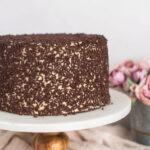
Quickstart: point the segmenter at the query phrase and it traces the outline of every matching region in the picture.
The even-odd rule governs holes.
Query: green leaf
[[[136,103],[137,99],[136,98],[132,98],[131,101],[132,108]]]
[[[127,81],[130,87],[131,86],[134,84],[135,84],[132,80],[128,78]]]

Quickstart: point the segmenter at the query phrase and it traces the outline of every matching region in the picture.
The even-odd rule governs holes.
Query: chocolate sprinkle
[[[11,35],[4,36],[0,36],[0,110],[21,115],[43,116],[60,115],[65,115],[88,111],[100,108],[110,103],[108,73],[108,58],[107,41],[104,36],[100,35],[72,34],[38,34],[34,35],[19,35],[15,36]]]

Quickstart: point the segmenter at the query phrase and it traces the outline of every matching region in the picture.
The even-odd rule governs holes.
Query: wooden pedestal
[[[66,149],[68,146],[70,142],[69,137],[64,133],[41,133],[37,135],[34,140],[33,145],[34,149],[37,150],[66,150]]]

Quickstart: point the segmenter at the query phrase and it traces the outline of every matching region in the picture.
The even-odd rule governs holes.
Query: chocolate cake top
[[[88,42],[92,42],[92,43],[99,39],[100,39],[101,42],[105,42],[106,44],[106,39],[103,35],[89,34],[35,34],[27,35],[29,34],[25,34],[23,35],[8,35],[0,36],[0,42],[10,42],[12,40],[16,41],[20,41],[29,42],[34,41],[36,42],[41,41],[46,43],[47,42],[51,42],[56,44],[56,42],[61,42],[65,41],[65,43],[67,42],[74,41],[79,42],[79,38],[81,41]]]
[[[32,42],[34,43],[42,42],[43,44],[45,43],[58,44],[58,46],[65,43],[65,44],[69,44],[71,40],[73,42],[78,42],[82,41],[84,43],[82,44],[94,43],[98,40],[100,41],[96,43],[102,44],[106,44],[107,40],[106,39],[103,35],[87,34],[34,34],[30,35],[24,34],[26,35],[10,35],[0,36],[0,43],[9,46],[10,43],[10,47],[13,41],[14,45],[16,43],[18,45],[24,43],[28,44]]]

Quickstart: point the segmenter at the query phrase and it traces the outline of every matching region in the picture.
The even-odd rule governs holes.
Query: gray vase
[[[150,106],[144,104],[138,100],[137,100],[133,106],[132,105],[132,109],[130,115],[131,118],[130,119],[131,128],[133,140],[134,140],[139,143],[146,145],[150,145]]]

